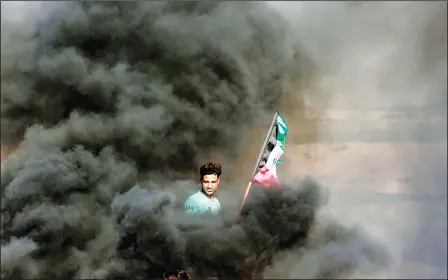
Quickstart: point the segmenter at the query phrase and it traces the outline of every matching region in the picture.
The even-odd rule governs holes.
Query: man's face
[[[204,175],[201,182],[202,184],[202,188],[205,193],[210,196],[213,196],[218,188],[218,186],[220,181],[217,175],[216,174],[212,174],[210,175]]]

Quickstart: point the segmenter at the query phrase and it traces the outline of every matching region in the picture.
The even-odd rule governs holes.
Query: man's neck
[[[201,188],[201,193],[205,195],[207,198],[212,199],[214,198],[214,194],[210,195],[209,195],[202,189]]]

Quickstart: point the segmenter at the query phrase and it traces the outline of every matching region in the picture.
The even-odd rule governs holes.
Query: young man
[[[222,171],[222,167],[220,163],[216,162],[208,162],[200,167],[200,174],[201,190],[187,198],[184,205],[184,211],[187,213],[211,213],[215,215],[219,214],[220,210],[220,204],[218,200],[215,196],[217,190],[220,182],[220,178]]]

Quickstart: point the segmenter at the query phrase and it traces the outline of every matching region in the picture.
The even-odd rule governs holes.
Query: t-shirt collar
[[[207,198],[213,201],[214,197],[210,197],[206,192],[205,194],[205,191],[201,188],[200,192]]]

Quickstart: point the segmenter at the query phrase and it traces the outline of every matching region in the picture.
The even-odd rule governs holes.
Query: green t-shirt
[[[185,213],[211,213],[216,215],[219,214],[220,208],[220,204],[217,198],[216,197],[212,198],[209,197],[201,191],[198,191],[198,192],[192,195],[188,198],[187,199],[184,204],[184,209]]]

